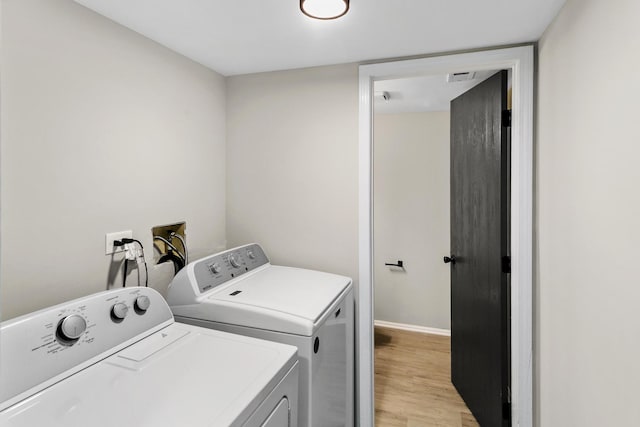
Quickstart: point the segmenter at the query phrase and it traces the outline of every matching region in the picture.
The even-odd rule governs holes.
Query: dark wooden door
[[[451,339],[452,382],[482,427],[510,426],[510,327],[509,293],[510,279],[509,243],[510,185],[510,115],[507,111],[507,95],[508,73],[502,70],[451,102],[451,249],[453,261],[451,265]]]

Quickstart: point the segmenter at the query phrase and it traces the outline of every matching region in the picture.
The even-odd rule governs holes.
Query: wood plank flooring
[[[454,427],[478,427],[478,424],[450,381],[450,338],[446,337],[379,327],[375,327],[375,414],[377,427],[429,427],[433,426]]]

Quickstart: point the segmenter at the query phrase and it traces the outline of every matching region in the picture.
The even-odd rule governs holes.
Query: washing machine
[[[299,425],[307,427],[351,427],[354,423],[354,304],[351,278],[305,269],[271,265],[262,248],[256,243],[229,250],[191,262],[175,276],[168,289],[167,299],[177,321],[195,325],[297,346],[300,365],[299,400]]]
[[[191,427],[264,426],[277,427],[296,426],[298,367],[295,347],[196,327],[175,322],[168,306],[161,295],[149,288],[124,288],[82,298],[1,323],[0,329],[0,426],[87,426],[98,427],[187,426]]]

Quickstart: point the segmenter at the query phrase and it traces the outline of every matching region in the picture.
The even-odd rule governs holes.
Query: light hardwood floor
[[[424,427],[428,426],[465,427],[479,426],[450,381],[450,338],[446,337],[379,327],[375,327],[375,414],[377,427]]]

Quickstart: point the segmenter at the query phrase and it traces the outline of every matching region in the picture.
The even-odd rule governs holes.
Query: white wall
[[[391,114],[376,114],[374,122],[374,221],[375,319],[391,322],[441,329],[450,329],[450,266],[442,262],[442,257],[450,252],[450,145],[449,112],[431,112]],[[395,262],[400,259],[405,263],[405,270],[385,266],[385,262]]]
[[[640,418],[638,387],[640,380],[640,278],[639,270],[640,216],[640,128],[638,124],[640,89],[640,3],[636,0],[569,0],[556,20],[543,36],[539,46],[539,91],[537,137],[537,183],[536,356],[536,424],[540,426],[614,426],[637,425]]]
[[[227,81],[227,234],[229,247],[255,241],[261,243],[273,263],[322,270],[357,278],[357,209],[358,73],[357,65],[336,66],[229,77]]]
[[[131,229],[145,245],[148,262],[153,258],[150,227],[186,219],[188,240],[194,255],[212,252],[225,245],[225,78],[68,0],[2,0],[1,163],[1,283],[2,317],[8,318],[52,304],[106,289],[110,277],[121,266],[104,253],[105,232]],[[170,280],[169,269],[151,269],[151,285],[162,290]],[[120,277],[112,278],[120,286]],[[128,279],[135,284],[135,275]]]

